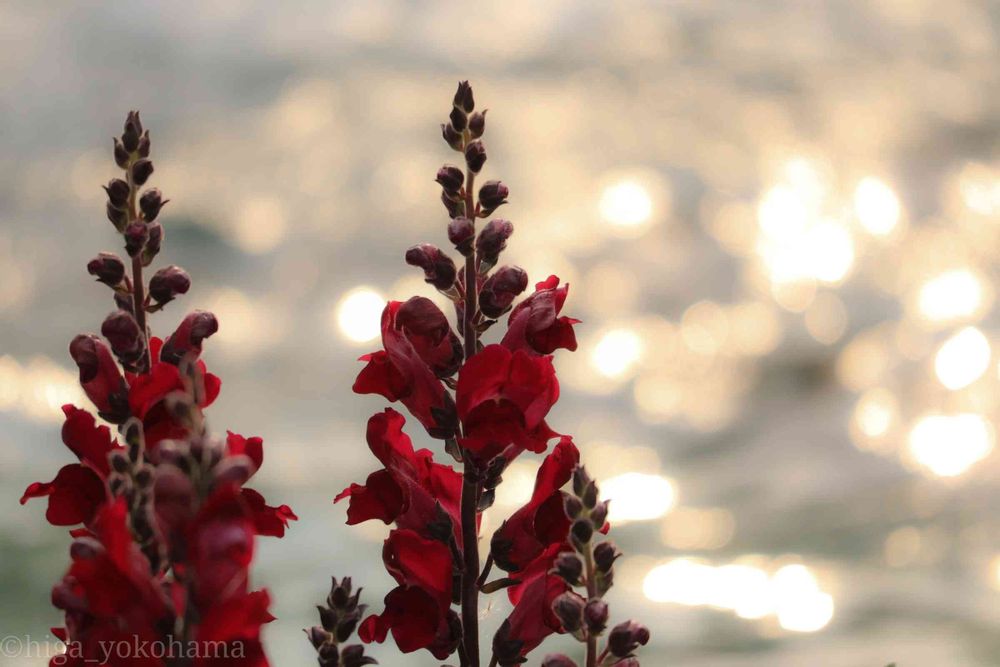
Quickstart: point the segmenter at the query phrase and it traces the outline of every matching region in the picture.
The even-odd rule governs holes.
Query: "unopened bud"
[[[158,222],[147,223],[148,237],[142,253],[142,263],[144,267],[150,265],[161,249],[164,234],[162,225]]]
[[[105,551],[105,547],[95,538],[87,536],[82,536],[73,540],[70,549],[70,555],[73,560],[92,560]]]
[[[566,583],[572,586],[579,584],[583,569],[583,563],[579,556],[573,552],[567,551],[559,554],[555,560],[553,572],[566,581]]]
[[[562,654],[550,654],[545,656],[541,667],[577,667],[577,664],[573,660]]]
[[[149,231],[146,223],[137,220],[129,224],[125,230],[125,247],[126,251],[130,257],[136,257],[144,248],[149,235]]]
[[[583,506],[581,501],[577,497],[570,495],[566,495],[564,498],[564,508],[567,516],[571,519],[575,519],[581,515],[583,511]]]
[[[597,504],[590,514],[591,521],[592,521],[596,528],[600,530],[605,524],[607,520],[609,504],[610,501],[604,501]]]
[[[103,283],[111,287],[116,287],[123,281],[125,274],[125,266],[123,262],[117,255],[107,252],[102,252],[88,263],[87,268],[89,274],[95,276],[99,282]]]
[[[598,497],[598,490],[595,482],[591,479],[586,485],[580,497],[587,509],[592,509],[596,506]]]
[[[412,247],[406,252],[405,259],[408,264],[422,268],[425,275],[425,281],[440,290],[450,289],[454,284],[457,274],[457,270],[454,261],[436,246],[424,243]]]
[[[465,209],[464,201],[460,198],[451,196],[446,192],[442,190],[441,200],[451,218],[460,217],[464,215]]]
[[[628,657],[641,645],[646,645],[651,637],[648,628],[632,620],[628,620],[614,627],[608,636],[608,647],[613,656]]]
[[[128,166],[128,162],[130,158],[129,153],[125,148],[120,139],[114,137],[113,142],[113,151],[115,162],[120,168],[124,169]]]
[[[122,474],[126,473],[129,469],[130,465],[129,461],[125,453],[121,450],[112,450],[108,455],[108,460],[111,468],[116,472]]]
[[[147,158],[142,158],[133,163],[131,168],[132,182],[139,186],[144,185],[154,171],[153,163]]]
[[[622,554],[613,542],[609,541],[604,541],[594,547],[594,558],[595,564],[598,570],[605,573],[611,571],[614,563]]]
[[[514,266],[504,266],[499,269],[486,280],[480,292],[480,307],[484,315],[490,318],[497,318],[510,309],[514,299],[526,289],[528,282],[527,273],[521,268]]]
[[[456,166],[446,164],[439,169],[436,176],[436,182],[441,185],[445,192],[456,197],[464,183],[464,174],[460,168]]]
[[[110,180],[107,186],[103,186],[107,194],[109,202],[115,207],[121,209],[126,208],[131,189],[127,182],[118,178]]]
[[[463,151],[463,138],[461,134],[452,127],[450,123],[446,123],[441,125],[442,136],[448,145],[455,151]]]
[[[587,601],[584,613],[584,618],[589,632],[593,635],[599,635],[606,627],[609,616],[609,608],[607,604],[604,600],[598,598],[594,598]]]
[[[145,350],[144,337],[135,319],[130,313],[119,310],[109,315],[102,324],[101,333],[109,341],[111,348],[115,354],[123,363],[130,364],[139,359]]]
[[[127,116],[124,126],[124,131],[121,138],[124,146],[127,151],[132,152],[137,150],[140,138],[142,134],[143,130],[138,111],[130,111]]]
[[[475,237],[475,226],[473,221],[463,216],[452,218],[449,224],[447,232],[449,240],[453,243],[455,247],[462,255],[467,256],[472,252],[473,245]]]
[[[558,596],[554,601],[552,605],[553,612],[559,620],[564,630],[570,633],[576,633],[581,629],[583,622],[583,615],[586,602],[581,596],[571,591],[569,591]]]
[[[109,201],[106,206],[106,216],[112,223],[118,232],[124,232],[128,219],[127,210],[115,208]]]
[[[151,188],[143,193],[139,200],[139,206],[144,218],[148,222],[152,222],[157,216],[163,205],[170,200],[163,200],[161,191],[157,188]]]
[[[453,101],[453,106],[464,111],[466,113],[472,113],[474,109],[474,98],[472,89],[468,81],[461,81],[458,85]]]
[[[499,180],[491,180],[483,184],[478,193],[479,200],[482,209],[480,213],[481,216],[488,216],[497,208],[506,203],[509,195],[509,188]]]
[[[472,138],[477,139],[483,135],[485,128],[485,118],[486,110],[482,112],[475,112],[469,119],[468,127]]]
[[[151,277],[149,284],[149,293],[152,299],[161,305],[172,301],[176,296],[187,293],[191,283],[190,278],[185,270],[175,265],[171,265],[160,269]]]
[[[570,533],[576,543],[580,545],[586,545],[592,539],[594,531],[594,526],[588,519],[578,519],[572,524]]]
[[[451,125],[456,131],[461,132],[466,129],[468,122],[468,117],[464,111],[458,107],[454,107],[449,116],[449,120]]]
[[[364,655],[364,646],[357,644],[345,646],[341,652],[341,665],[344,667],[363,667],[366,665],[378,664],[374,658]]]
[[[340,609],[346,609],[351,599],[352,581],[351,577],[346,577],[339,582],[334,576],[332,579],[331,591],[327,598],[327,602],[330,607]]]
[[[486,162],[487,156],[485,148],[481,141],[476,140],[469,143],[465,150],[465,157],[467,166],[472,173],[479,173]]]
[[[496,264],[500,254],[506,247],[507,239],[512,235],[514,228],[511,222],[500,219],[495,219],[488,222],[478,236],[476,242],[476,248],[481,264],[488,268]]]
[[[203,341],[218,331],[218,322],[214,314],[207,311],[197,310],[188,314],[170,337],[164,342],[160,355],[161,360],[169,363],[177,364],[189,353],[194,353],[196,357],[201,354]]]
[[[150,139],[148,130],[145,130],[140,138],[137,150],[138,155],[143,158],[148,157],[150,152]]]
[[[331,636],[322,626],[315,626],[305,631],[311,643],[317,650],[322,646],[327,643]]]
[[[573,473],[573,491],[575,495],[582,497],[588,484],[592,481],[584,466],[578,466]]]

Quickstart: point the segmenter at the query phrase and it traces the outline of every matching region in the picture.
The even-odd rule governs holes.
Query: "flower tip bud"
[[[454,107],[449,115],[449,120],[451,125],[456,131],[461,132],[467,128],[469,119],[466,113],[461,109],[457,107]]]
[[[135,257],[141,253],[144,248],[149,237],[149,229],[146,223],[137,220],[129,224],[125,229],[125,250],[130,257]]]
[[[485,148],[483,144],[480,140],[476,140],[469,143],[465,150],[465,156],[467,167],[474,173],[479,173],[486,162],[487,156]]]
[[[122,142],[119,138],[113,138],[113,153],[116,164],[123,169],[127,168],[130,157]]]
[[[439,169],[436,176],[436,182],[441,185],[444,191],[450,195],[457,196],[464,182],[464,174],[459,167],[452,165],[446,164]]]
[[[98,281],[107,285],[113,288],[119,285],[123,281],[125,274],[125,267],[124,263],[117,255],[107,252],[101,252],[98,256],[89,261],[87,265],[87,269],[89,274],[96,277]]]
[[[471,86],[467,80],[459,82],[453,101],[453,106],[458,109],[462,110],[466,113],[472,113],[474,109],[474,98]]]
[[[472,252],[475,235],[475,226],[472,220],[463,216],[452,218],[449,224],[447,232],[449,240],[462,255],[467,256]]]
[[[641,645],[646,645],[650,638],[649,630],[645,626],[634,621],[628,620],[614,627],[608,636],[608,647],[613,656],[620,657],[629,657]]]
[[[171,265],[158,270],[149,281],[149,293],[152,299],[162,305],[171,301],[177,296],[187,293],[191,284],[190,278],[185,270],[175,265]]]

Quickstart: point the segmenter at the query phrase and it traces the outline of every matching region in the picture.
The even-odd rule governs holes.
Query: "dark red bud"
[[[327,643],[331,636],[322,626],[315,626],[305,631],[314,648],[318,649],[322,646]]]
[[[479,234],[476,243],[476,248],[480,261],[488,268],[496,264],[500,254],[506,247],[506,242],[513,232],[514,228],[511,222],[499,218],[489,221]]]
[[[527,273],[521,268],[514,266],[504,266],[499,269],[487,279],[480,291],[480,307],[484,315],[490,318],[497,318],[510,309],[513,300],[527,288],[528,282]]]
[[[103,186],[107,194],[110,203],[115,207],[121,209],[126,208],[131,189],[127,182],[118,178],[110,180],[107,186]]]
[[[458,85],[453,101],[453,106],[462,110],[467,113],[472,113],[474,109],[474,98],[472,89],[468,81],[461,81]]]
[[[627,657],[641,645],[646,645],[651,637],[648,628],[632,620],[628,620],[614,627],[608,636],[608,647],[614,656]]]
[[[345,646],[342,650],[341,655],[341,662],[344,667],[363,667],[366,665],[378,664],[374,658],[364,655],[364,646],[357,644]]]
[[[486,109],[482,112],[477,112],[472,115],[469,120],[469,128],[472,139],[478,139],[483,135],[485,128],[485,119]]]
[[[120,310],[109,315],[102,324],[101,333],[108,341],[115,355],[125,364],[132,364],[141,357],[145,349],[144,337],[134,317],[130,313]]]
[[[594,556],[595,564],[598,570],[605,573],[611,570],[614,563],[622,554],[613,542],[609,541],[604,541],[594,547]]]
[[[575,633],[582,627],[583,621],[583,614],[586,602],[581,596],[571,591],[562,594],[555,599],[552,605],[552,609],[565,631],[571,633]]]
[[[120,168],[125,169],[128,165],[129,157],[130,159],[129,153],[125,148],[120,139],[114,137],[113,142],[114,147],[113,150],[114,158],[116,163]]]
[[[420,244],[410,248],[406,253],[405,259],[408,264],[422,268],[425,275],[425,281],[440,290],[447,290],[453,287],[457,274],[457,270],[454,261],[436,246],[429,244]]]
[[[459,217],[463,215],[465,209],[463,201],[457,197],[450,196],[447,192],[442,191],[441,200],[451,218]]]
[[[586,545],[592,539],[594,532],[594,527],[590,520],[586,519],[578,519],[572,524],[570,533],[575,542],[579,545]]]
[[[78,367],[80,385],[103,418],[114,423],[123,423],[128,417],[127,388],[119,368],[106,344],[93,334],[82,334],[75,337],[69,347],[70,355]]]
[[[486,162],[487,156],[485,148],[481,141],[476,140],[469,143],[465,150],[465,156],[467,167],[474,173],[479,173]]]
[[[594,635],[600,634],[606,628],[609,616],[609,608],[607,604],[604,600],[597,598],[588,600],[584,612],[584,618],[590,633]]]
[[[218,322],[214,314],[207,311],[196,310],[187,315],[171,336],[165,341],[161,351],[160,357],[162,361],[177,364],[190,352],[200,356],[203,341],[218,331]]]
[[[140,138],[142,134],[143,130],[138,111],[130,111],[127,116],[124,126],[124,131],[121,138],[124,146],[128,152],[133,152],[137,150]]]
[[[179,295],[187,293],[191,283],[190,278],[185,270],[175,265],[171,265],[160,269],[151,277],[149,284],[149,293],[152,299],[161,304],[166,304]]]
[[[148,237],[143,252],[142,262],[144,266],[148,266],[160,251],[164,235],[163,228],[159,222],[147,223]]]
[[[113,224],[118,232],[124,232],[128,219],[127,210],[115,208],[109,201],[106,206],[106,213],[107,217]]]
[[[491,180],[483,184],[479,191],[478,195],[482,210],[481,215],[488,215],[501,205],[505,204],[509,195],[509,188],[499,180]]]
[[[163,200],[161,191],[157,188],[151,188],[143,193],[139,201],[139,206],[146,221],[151,222],[156,218],[162,206],[170,200]]]
[[[571,519],[579,517],[583,510],[582,502],[576,497],[571,495],[566,495],[564,498],[564,508],[567,516]]]
[[[579,583],[583,570],[583,563],[579,556],[572,552],[567,551],[559,554],[554,563],[553,572],[565,580],[569,585],[574,586]]]
[[[439,169],[436,176],[436,182],[441,185],[445,192],[453,196],[457,196],[464,182],[464,174],[460,168],[456,166],[446,164]]]
[[[449,224],[447,232],[450,241],[461,254],[468,256],[472,251],[475,235],[475,226],[473,221],[463,216],[452,218]]]
[[[98,256],[92,259],[87,266],[88,273],[96,277],[98,281],[103,283],[111,287],[116,287],[121,283],[125,275],[125,266],[122,260],[116,254],[105,252],[101,252]]]
[[[133,163],[131,168],[131,172],[133,183],[140,186],[145,184],[154,171],[153,163],[148,158],[142,158]]]
[[[607,519],[610,501],[604,501],[597,504],[590,513],[591,522],[599,529],[605,525]]]
[[[125,230],[125,247],[126,251],[130,257],[136,257],[144,248],[149,236],[149,230],[145,222],[139,221],[134,221],[127,226]]]
[[[442,137],[454,151],[463,151],[463,138],[461,134],[452,127],[450,123],[441,124]]]
[[[468,117],[462,109],[455,107],[452,110],[449,116],[449,120],[452,127],[459,132],[465,130],[468,124]]]
[[[143,158],[148,157],[150,152],[150,142],[149,131],[145,130],[140,138],[137,150],[138,155]]]
[[[562,654],[548,654],[544,659],[541,667],[577,667],[577,664],[573,660]]]
[[[583,466],[579,466],[574,470],[573,477],[573,493],[581,498],[583,496],[587,486],[593,481]]]

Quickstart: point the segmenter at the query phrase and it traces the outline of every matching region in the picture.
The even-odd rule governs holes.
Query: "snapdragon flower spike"
[[[508,201],[509,190],[500,180],[488,180],[476,191],[476,178],[486,164],[485,112],[477,111],[471,87],[464,81],[458,85],[442,134],[447,144],[465,158],[465,170],[445,164],[435,175],[449,219],[445,233],[463,262],[459,265],[440,247],[424,242],[408,249],[405,262],[423,269],[425,280],[453,301],[454,323],[429,299],[421,297],[387,303],[381,319],[382,349],[360,357],[365,364],[354,383],[355,393],[379,395],[404,407],[432,438],[444,440],[443,451],[462,464],[461,472],[437,461],[431,449],[415,449],[404,429],[405,417],[391,408],[375,414],[368,421],[367,444],[382,466],[361,484],[351,484],[334,501],[348,500],[347,524],[377,519],[392,527],[383,545],[383,563],[396,585],[385,598],[383,611],[363,619],[358,630],[361,641],[381,643],[391,638],[403,654],[425,649],[442,661],[457,651],[461,667],[521,665],[551,634],[570,633],[588,644],[587,667],[597,667],[596,637],[605,631],[611,611],[602,596],[610,585],[617,549],[598,546],[593,552],[583,551],[606,526],[607,505],[597,501],[596,484],[588,484],[583,499],[565,489],[579,465],[579,453],[570,436],[557,434],[546,421],[560,394],[552,354],[559,349],[575,350],[574,319],[562,314],[569,290],[555,275],[537,284],[534,293],[516,303],[529,284],[525,270],[507,265],[493,272],[514,230],[512,222],[494,218],[477,230],[477,222]],[[479,567],[480,513],[490,506],[507,465],[527,451],[544,455],[530,502],[507,518],[489,539],[490,553],[484,569]],[[513,608],[490,643],[492,654],[480,660],[479,595],[505,590]],[[343,653],[332,647],[327,623],[307,631],[323,665],[344,664]],[[507,312],[506,329],[493,344],[481,339]],[[574,664],[563,656],[546,657],[547,667],[567,667]],[[494,564],[505,574],[488,582]]]
[[[103,320],[100,336],[85,333],[74,338],[68,350],[79,371],[80,384],[101,420],[118,426],[118,438],[88,410],[66,404],[61,438],[76,460],[62,467],[51,481],[29,484],[20,502],[43,497],[47,502],[46,518],[54,525],[72,527],[71,566],[52,592],[53,604],[65,613],[65,627],[54,631],[71,649],[64,664],[105,664],[108,642],[158,642],[189,654],[208,643],[233,666],[264,667],[268,662],[259,638],[262,625],[271,621],[268,592],[251,590],[250,571],[257,536],[282,536],[296,514],[286,505],[270,506],[259,492],[245,486],[263,463],[263,440],[230,432],[224,440],[208,432],[203,411],[218,397],[221,382],[200,360],[203,344],[219,327],[214,315],[200,310],[189,314],[165,343],[150,333],[146,317],[189,289],[190,279],[182,269],[171,265],[156,272],[147,284],[142,272],[159,253],[164,234],[156,218],[165,200],[155,188],[140,195],[139,188],[152,174],[149,136],[136,112],[131,112],[114,147],[115,163],[126,173],[109,183],[107,209],[130,258],[130,268],[113,253],[101,253],[87,265],[88,272],[112,290],[117,309]],[[345,651],[351,666],[367,664],[356,650]],[[113,664],[169,664],[129,657]]]

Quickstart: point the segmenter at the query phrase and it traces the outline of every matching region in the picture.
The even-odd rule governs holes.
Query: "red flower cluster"
[[[69,348],[78,368],[81,385],[101,418],[119,427],[122,444],[90,412],[72,405],[63,406],[62,440],[78,460],[60,469],[52,481],[30,484],[20,502],[47,497],[47,519],[55,526],[72,526],[71,567],[52,591],[53,604],[65,613],[65,627],[53,630],[67,645],[66,655],[53,658],[52,665],[239,665],[261,667],[268,665],[260,640],[261,625],[271,621],[267,591],[251,591],[249,571],[257,535],[282,536],[289,522],[297,518],[288,506],[270,507],[259,493],[244,486],[263,464],[263,440],[231,433],[223,442],[208,435],[202,411],[217,398],[221,383],[199,359],[203,341],[218,329],[214,314],[192,311],[165,342],[147,335],[146,316],[188,289],[189,279],[179,267],[166,267],[151,278],[147,298],[141,270],[158,254],[162,231],[154,221],[163,202],[158,190],[136,191],[152,171],[147,134],[133,111],[114,153],[128,180],[114,179],[108,186],[108,215],[123,234],[132,262],[132,277],[126,277],[124,263],[111,253],[101,253],[87,268],[113,291],[119,310],[106,318],[101,330],[108,343],[92,333],[76,337]]]

